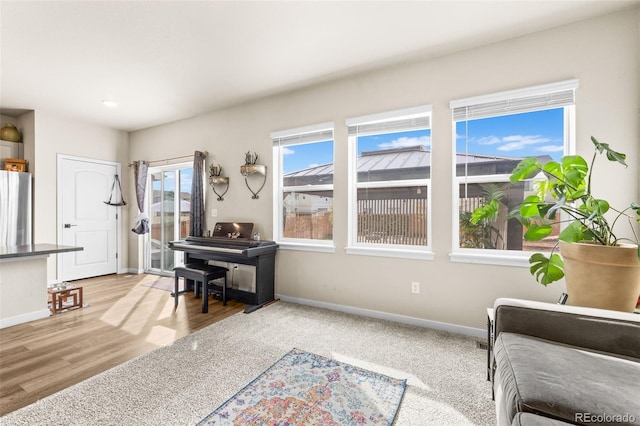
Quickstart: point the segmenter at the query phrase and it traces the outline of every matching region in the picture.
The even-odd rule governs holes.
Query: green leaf
[[[481,221],[492,221],[498,218],[499,210],[499,201],[494,199],[487,204],[483,206],[476,208],[473,212],[471,216],[471,221],[473,224],[477,224]]]
[[[552,181],[556,181],[557,179],[561,178],[562,174],[562,168],[561,164],[555,161],[550,161],[544,165],[542,169],[545,173],[546,176],[550,178],[553,177]]]
[[[523,201],[520,206],[520,214],[523,218],[530,217],[535,217],[540,215],[540,212],[538,208],[538,204],[544,201],[536,195],[531,195],[527,197]]]
[[[530,268],[530,272],[538,282],[546,286],[553,282],[557,281],[564,277],[564,265],[562,260],[559,255],[554,253],[548,258],[544,255],[540,253],[536,253],[529,258]]]
[[[550,235],[553,229],[551,225],[531,223],[528,227],[524,235],[524,239],[528,241],[538,241]]]
[[[563,157],[562,157],[561,161],[563,173],[566,174],[570,171],[574,172],[579,175],[586,176],[588,173],[588,165],[585,159],[578,155],[568,155]]]
[[[565,228],[565,229],[560,232],[559,239],[566,242],[577,242],[585,240],[585,235],[583,231],[583,227],[580,221],[574,221]]]
[[[486,200],[496,200],[500,201],[504,197],[505,193],[503,186],[495,183],[484,183],[479,185],[482,191],[483,195]]]
[[[630,208],[636,212],[637,216],[638,216],[637,221],[640,222],[640,205],[634,202],[633,201]],[[640,248],[640,245],[639,246]]]
[[[626,154],[618,152],[612,150],[607,143],[600,143],[596,138],[592,136],[591,139],[599,153],[606,152],[607,158],[611,161],[615,161],[620,163],[627,167],[625,160],[626,158]]]
[[[600,215],[604,215],[610,209],[610,205],[606,200],[600,199],[594,199],[593,201],[593,205],[594,211],[595,211]]]
[[[542,164],[534,157],[527,157],[520,161],[512,171],[512,173],[509,180],[513,183],[520,181],[525,180],[533,176],[538,173],[542,168]]]
[[[586,175],[581,171],[573,169],[568,169],[564,176],[567,190],[568,198],[575,199],[579,198],[584,191],[586,187]]]

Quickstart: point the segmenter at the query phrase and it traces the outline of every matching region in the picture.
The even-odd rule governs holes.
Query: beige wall
[[[628,169],[598,163],[598,174],[605,184],[596,183],[596,190],[607,191],[606,185],[614,185],[615,191],[608,190],[606,196],[619,205],[639,199],[639,113],[640,107],[639,8],[435,59],[406,64],[270,98],[130,134],[130,159],[159,159],[191,154],[195,150],[209,150],[208,165],[212,160],[222,165],[230,179],[230,188],[223,202],[216,201],[211,190],[207,191],[207,222],[210,229],[216,221],[237,220],[253,221],[265,239],[272,238],[271,132],[335,120],[335,254],[279,250],[277,258],[276,292],[281,295],[481,329],[485,322],[485,310],[498,297],[516,297],[555,301],[564,288],[562,283],[545,288],[534,282],[526,268],[457,263],[448,261],[452,245],[452,130],[449,100],[576,78],[581,82],[576,96],[578,154],[592,155],[591,134],[630,156]],[[422,104],[433,104],[432,226],[435,261],[424,261],[350,255],[343,253],[347,242],[347,137],[344,123],[346,118],[413,106]],[[246,150],[256,151],[269,168],[269,180],[258,200],[252,200],[239,172]],[[130,268],[139,267],[138,239],[130,234]],[[419,296],[410,292],[410,281],[419,281],[422,287]],[[209,217],[210,208],[218,209],[218,218]],[[132,202],[129,217],[137,213]]]
[[[129,178],[126,163],[128,152],[128,134],[125,132],[81,122],[37,109],[33,123],[34,144],[30,170],[33,174],[34,210],[34,243],[57,243],[57,155],[61,154],[122,163],[123,181]],[[55,282],[57,275],[57,255],[51,255],[48,260],[48,282]],[[121,223],[122,235],[130,227],[127,209],[122,209]],[[126,242],[119,241],[120,259],[128,259],[128,248]],[[121,261],[120,270],[126,270],[127,264]]]

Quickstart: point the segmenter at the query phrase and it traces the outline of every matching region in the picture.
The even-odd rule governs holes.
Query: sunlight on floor
[[[134,306],[133,304],[125,322],[121,325],[121,329],[132,334],[137,335],[145,331],[150,321],[150,313],[145,311],[144,309],[135,309],[137,304],[148,303],[153,303],[159,300],[157,292],[151,289],[145,288],[138,288],[134,287],[130,293],[135,298],[139,300]],[[141,296],[137,297],[139,293]]]
[[[394,378],[407,380],[407,386],[401,402],[402,410],[396,419],[397,424],[412,426],[451,424],[462,426],[476,424],[451,405],[438,400],[437,391],[429,386],[413,374],[407,372],[338,353],[332,352],[331,357],[338,361]]]
[[[120,299],[102,315],[101,320],[112,326],[118,327],[129,318],[129,316],[136,306],[143,298],[150,289],[146,287],[134,286],[128,294]]]
[[[146,341],[152,344],[159,346],[164,346],[176,340],[176,330],[167,327],[161,326],[154,326],[149,332]]]
[[[159,280],[163,279],[164,277],[157,275],[155,275],[147,274],[144,278],[139,281],[139,285],[146,285],[148,286]]]
[[[400,379],[406,379],[408,385],[429,391],[431,390],[426,384],[413,374],[378,364],[372,363],[345,355],[332,352],[332,358],[338,361],[359,367],[364,369]]]
[[[158,319],[166,318],[171,316],[173,311],[173,298],[167,297],[167,293],[163,291],[158,291],[141,284],[146,281],[154,281],[152,276],[152,280],[145,279],[131,289],[127,295],[119,300],[107,311],[102,315],[101,320],[108,324],[134,335],[138,335],[145,332],[150,320],[148,311],[141,309],[136,309],[136,307],[142,304],[155,304],[161,307],[158,315]],[[152,335],[150,330],[149,339],[155,339]],[[175,329],[171,332],[175,335]]]
[[[437,396],[431,397],[421,392],[415,392],[415,389],[408,386],[406,390],[401,403],[401,408],[396,419],[396,424],[411,426],[438,425],[475,426],[477,424],[451,405],[437,400]]]
[[[160,320],[164,319],[169,318],[173,315],[174,309],[174,298],[172,297],[168,297],[165,304],[163,306],[156,320]],[[180,308],[180,305],[177,307]],[[182,306],[184,307],[184,303]]]

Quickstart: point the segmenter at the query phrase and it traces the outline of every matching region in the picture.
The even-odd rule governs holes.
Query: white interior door
[[[117,236],[119,207],[105,204],[109,198],[115,175],[120,173],[117,163],[94,162],[90,160],[70,158],[60,158],[59,202],[61,206],[61,225],[60,234],[63,245],[79,246],[84,247],[82,251],[59,254],[62,258],[60,275],[63,281],[117,273]]]

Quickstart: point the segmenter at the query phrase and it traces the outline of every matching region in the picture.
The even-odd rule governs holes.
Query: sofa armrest
[[[494,309],[494,336],[498,336],[502,332],[508,332],[526,335],[560,343],[633,358],[640,359],[640,315],[636,314],[599,309],[532,301],[519,299],[510,299],[503,298],[495,300]]]

